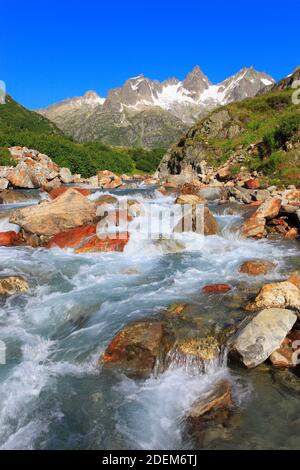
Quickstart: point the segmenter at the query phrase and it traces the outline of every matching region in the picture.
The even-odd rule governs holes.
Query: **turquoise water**
[[[205,448],[300,448],[300,406],[298,378],[290,373],[275,371],[263,365],[255,370],[248,371],[236,366],[218,366],[205,375],[194,374],[180,365],[174,366],[161,375],[144,380],[133,380],[113,371],[101,370],[97,365],[98,359],[116,332],[130,321],[147,318],[159,318],[162,309],[172,303],[185,302],[191,304],[191,315],[208,328],[221,329],[241,317],[246,299],[245,287],[254,288],[269,280],[284,279],[285,273],[300,267],[298,242],[253,241],[240,239],[238,232],[243,212],[229,210],[228,206],[211,206],[222,228],[222,235],[204,238],[195,234],[186,234],[182,249],[176,253],[167,243],[140,239],[133,234],[124,252],[75,255],[72,251],[19,248],[0,248],[0,275],[21,275],[29,281],[31,288],[28,294],[1,301],[0,322],[0,338],[7,346],[7,365],[0,365],[0,449],[190,449],[196,445],[184,432],[183,417],[195,399],[225,376],[232,384],[237,411],[231,427],[221,436],[206,442]],[[268,276],[252,279],[238,273],[242,261],[253,257],[277,261],[278,268]],[[146,212],[150,204],[164,210],[173,202],[172,197],[164,198],[153,190],[133,191],[129,193],[143,203]],[[235,288],[224,296],[204,296],[200,287],[214,282],[231,283]],[[7,218],[0,218],[0,230],[7,230]],[[121,199],[127,194],[114,191]],[[3,206],[1,214],[11,208]],[[128,269],[134,270],[132,276],[127,273]]]

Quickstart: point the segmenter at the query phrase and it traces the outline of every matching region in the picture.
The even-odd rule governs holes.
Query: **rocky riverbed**
[[[118,187],[105,188],[105,177],[112,183],[118,178],[108,172],[96,176],[92,184],[72,178],[71,187],[62,182],[56,187],[16,188],[15,184],[0,192],[0,252],[1,268],[0,285],[2,360],[5,346],[6,360],[0,367],[0,448],[5,449],[113,449],[270,448],[299,448],[300,443],[298,418],[300,382],[297,355],[300,333],[298,318],[300,310],[300,295],[298,222],[299,192],[296,188],[260,190],[249,181],[239,185],[189,183],[183,184],[142,178],[133,180],[123,177]],[[170,206],[191,206],[190,226],[186,227],[181,217],[169,223]],[[99,238],[97,230],[99,222],[105,228],[118,227],[118,235]],[[195,218],[196,205],[204,205],[202,230],[198,228]],[[150,215],[152,237],[146,237]],[[62,169],[55,168],[55,178],[59,178]],[[32,170],[35,164],[25,164]]]

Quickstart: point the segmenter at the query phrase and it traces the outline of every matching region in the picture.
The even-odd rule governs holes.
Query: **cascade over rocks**
[[[106,349],[100,361],[105,367],[110,366],[118,367],[125,373],[130,376],[139,377],[148,377],[153,371],[155,366],[158,361],[163,364],[167,353],[172,347],[174,340],[171,334],[167,331],[165,322],[155,321],[142,321],[125,326],[112,340]]]

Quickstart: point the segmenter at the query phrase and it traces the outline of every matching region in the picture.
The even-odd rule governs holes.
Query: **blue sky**
[[[281,1],[273,0],[240,2],[234,1],[177,1],[162,0],[140,1],[132,0],[122,1],[56,1],[40,0],[12,1],[1,3],[1,29],[0,79],[5,80],[8,92],[18,101],[30,109],[45,106],[65,98],[83,94],[87,90],[94,89],[103,97],[110,88],[121,86],[127,78],[140,74],[160,80],[175,76],[182,79],[197,63],[215,84],[233,74],[244,66],[253,66],[258,70],[265,71],[277,79],[289,73],[300,63],[299,36],[300,0]]]

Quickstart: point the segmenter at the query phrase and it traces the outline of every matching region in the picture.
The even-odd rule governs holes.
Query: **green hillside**
[[[17,132],[28,131],[43,134],[53,134],[60,135],[63,133],[52,122],[35,112],[29,110],[19,104],[8,95],[7,95],[5,104],[0,105],[0,133],[9,132]]]
[[[150,150],[115,147],[98,142],[80,144],[75,142],[70,138],[66,136],[51,122],[46,118],[21,106],[8,95],[5,104],[0,106],[0,165],[9,165],[14,163],[10,158],[8,147],[16,145],[36,149],[48,155],[61,166],[69,167],[73,173],[79,173],[84,177],[95,175],[97,171],[107,169],[117,173],[121,173],[154,172],[166,150],[158,149]]]

